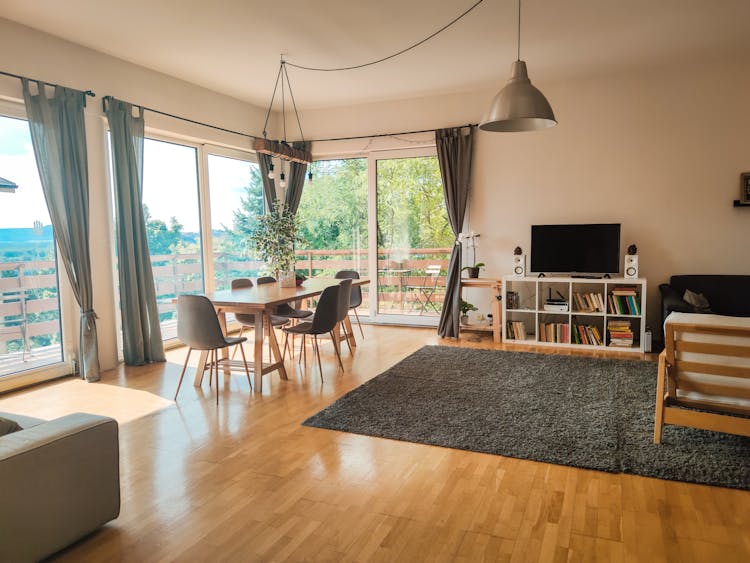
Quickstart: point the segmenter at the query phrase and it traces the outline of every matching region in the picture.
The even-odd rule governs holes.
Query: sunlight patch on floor
[[[172,401],[148,392],[102,383],[88,383],[79,379],[67,379],[60,382],[35,388],[0,399],[0,411],[19,414],[49,420],[75,412],[84,412],[112,417],[122,424],[156,412],[174,405]]]

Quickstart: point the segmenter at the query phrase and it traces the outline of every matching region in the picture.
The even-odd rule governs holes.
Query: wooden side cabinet
[[[466,326],[461,325],[459,330],[491,331],[493,334],[493,341],[500,344],[502,340],[502,318],[501,303],[500,299],[502,291],[502,280],[489,278],[461,278],[460,291],[463,295],[463,287],[482,288],[486,288],[491,290],[492,294],[492,303],[491,307],[492,317],[492,322],[491,326],[475,324]]]

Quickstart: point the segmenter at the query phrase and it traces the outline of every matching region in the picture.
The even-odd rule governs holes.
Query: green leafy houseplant
[[[257,217],[257,226],[250,236],[250,240],[256,257],[265,262],[267,269],[277,277],[293,270],[295,266],[295,243],[299,241],[298,224],[295,215],[280,202],[275,199],[273,208],[267,213]]]
[[[460,298],[460,310],[461,314],[460,319],[461,323],[468,324],[468,313],[471,311],[476,311],[479,309],[472,304]]]

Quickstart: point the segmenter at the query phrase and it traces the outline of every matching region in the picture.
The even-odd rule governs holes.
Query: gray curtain
[[[268,179],[268,174],[272,161],[272,156],[262,153],[257,153],[258,160],[263,187],[264,197],[267,209],[272,210],[276,200],[275,179]],[[276,175],[278,175],[279,171],[275,171]]]
[[[442,181],[445,201],[450,223],[455,236],[461,232],[470,189],[474,126],[436,130],[436,146]],[[462,259],[462,248],[460,242],[456,240],[451,255],[447,273],[446,290],[437,333],[443,337],[454,337],[458,335],[460,315],[459,305],[460,295],[460,282]]]
[[[80,322],[79,361],[81,376],[91,382],[100,380],[100,369],[97,346],[96,315],[93,308],[93,295],[89,246],[89,195],[86,142],[84,116],[85,96],[83,92],[56,86],[52,97],[48,99],[44,83],[36,82],[38,93],[32,94],[29,80],[22,79],[23,92],[32,142],[44,195],[53,227],[55,240],[73,291],[81,311]]]
[[[295,162],[291,162],[288,181],[285,196],[285,206],[296,214],[301,198],[305,183],[307,168],[307,164]],[[307,143],[302,142],[294,142],[292,146],[297,149],[307,150]]]
[[[142,365],[146,363],[165,360],[144,216],[142,203],[143,173],[144,123],[142,108],[138,108],[138,116],[133,116],[133,105],[108,97],[105,101],[105,109],[110,129],[115,191],[116,223],[116,239],[123,338],[123,350],[125,363],[129,365]]]

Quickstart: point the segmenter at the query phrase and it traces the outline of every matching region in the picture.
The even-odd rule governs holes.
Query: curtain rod
[[[253,139],[261,138],[260,137],[250,134],[229,129],[209,124],[195,120],[172,114],[163,111],[140,105],[129,102],[125,102],[130,104],[143,110],[198,125],[233,134]],[[108,95],[102,99],[102,108],[106,113],[106,104],[108,99],[119,99]]]
[[[37,82],[41,82],[47,84],[51,86],[55,86],[66,87],[59,84],[54,83],[46,82],[42,80],[35,79],[4,71],[0,71],[0,75],[3,75],[23,80],[24,79],[31,80]],[[95,93],[90,90],[81,90],[73,88],[69,89],[76,90],[85,94],[86,96],[95,97]]]
[[[338,138],[316,139],[311,140],[310,142],[326,142],[350,140],[365,139],[385,137],[391,137],[401,135],[407,135],[411,134],[435,132],[436,128],[431,129],[417,130],[393,133],[389,133],[365,135],[345,137]],[[475,127],[479,124],[470,124],[472,123],[458,126],[458,128]]]
[[[252,139],[258,139],[262,137],[254,135],[220,127],[155,109],[131,103],[134,106],[146,111],[198,125],[229,133],[234,134]],[[420,133],[434,132],[436,129],[428,129],[411,131],[355,136],[347,137],[309,140],[308,142],[325,142],[364,139],[383,137],[388,137]],[[107,100],[116,98],[108,95],[102,98],[102,105],[104,112]],[[462,128],[467,127],[476,127],[478,124],[467,124],[458,127]]]

